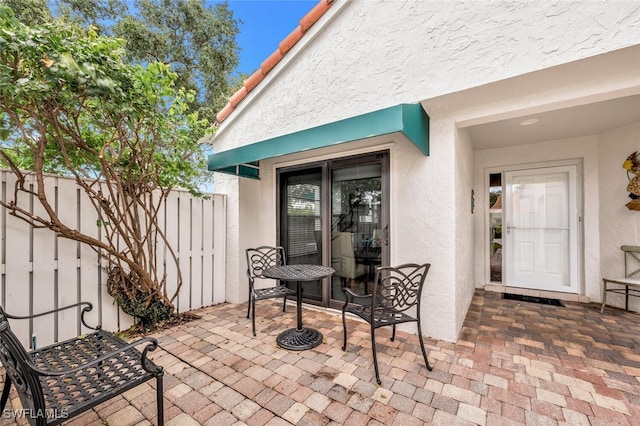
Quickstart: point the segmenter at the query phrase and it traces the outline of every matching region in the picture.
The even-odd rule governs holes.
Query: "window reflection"
[[[343,288],[347,287],[360,294],[370,293],[369,285],[373,279],[375,265],[380,265],[382,240],[381,217],[381,164],[366,164],[332,170],[331,209],[331,265],[336,270],[332,284],[332,299],[344,300]]]

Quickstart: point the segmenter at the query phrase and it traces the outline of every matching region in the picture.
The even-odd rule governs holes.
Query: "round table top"
[[[287,281],[314,281],[331,275],[336,272],[333,268],[321,265],[309,264],[294,264],[290,265],[274,266],[263,271],[263,276],[267,278],[277,279]]]

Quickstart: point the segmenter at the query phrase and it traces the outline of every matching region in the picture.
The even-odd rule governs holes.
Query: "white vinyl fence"
[[[89,325],[102,324],[104,329],[112,331],[124,330],[133,324],[133,318],[121,311],[106,290],[107,277],[96,251],[75,241],[57,237],[48,229],[34,229],[27,223],[10,215],[5,208],[0,207],[0,304],[9,313],[22,316],[46,311],[83,301],[91,302],[95,308],[87,316]],[[226,199],[224,195],[212,194],[209,199],[194,198],[186,191],[172,191],[165,205],[161,220],[173,248],[178,253],[183,283],[175,303],[179,313],[223,302],[225,297],[225,279]],[[61,219],[82,232],[100,238],[97,213],[83,191],[70,179],[51,176],[46,185]],[[39,347],[70,338],[89,331],[79,325],[79,310],[73,309],[33,320],[11,320],[11,327],[26,347],[30,349],[34,335]],[[15,177],[10,171],[1,171],[0,197],[5,201],[12,200]],[[176,266],[168,261],[158,269],[166,271],[168,279],[167,294],[172,295],[177,287]],[[37,199],[26,200],[36,215],[42,212]]]

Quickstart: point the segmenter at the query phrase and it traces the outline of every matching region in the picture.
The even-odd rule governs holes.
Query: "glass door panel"
[[[336,271],[332,279],[331,299],[341,301],[345,299],[343,288],[349,288],[360,295],[370,293],[376,266],[381,265],[383,224],[382,199],[382,164],[379,162],[370,164],[362,164],[331,169],[331,265]]]
[[[322,168],[318,168],[302,172],[282,174],[283,182],[281,198],[284,223],[281,229],[282,236],[281,241],[285,249],[288,264],[322,264],[322,233],[321,200]],[[304,298],[312,300],[323,301],[322,282],[318,281],[306,282],[302,284]],[[286,284],[295,290],[296,282],[290,282]]]
[[[489,248],[490,258],[490,281],[495,282],[502,283],[502,276],[503,268],[502,255],[503,251],[502,247],[503,243],[502,234],[502,216],[503,212],[502,201],[502,177],[500,173],[490,174],[489,203],[490,231],[490,244]]]

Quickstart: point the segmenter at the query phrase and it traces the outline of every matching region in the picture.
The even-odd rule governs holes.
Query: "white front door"
[[[577,199],[577,173],[575,165],[563,166],[505,172],[506,193],[505,218],[506,225],[502,236],[506,238],[505,257],[506,285],[510,286],[542,290],[578,293],[578,222]]]

